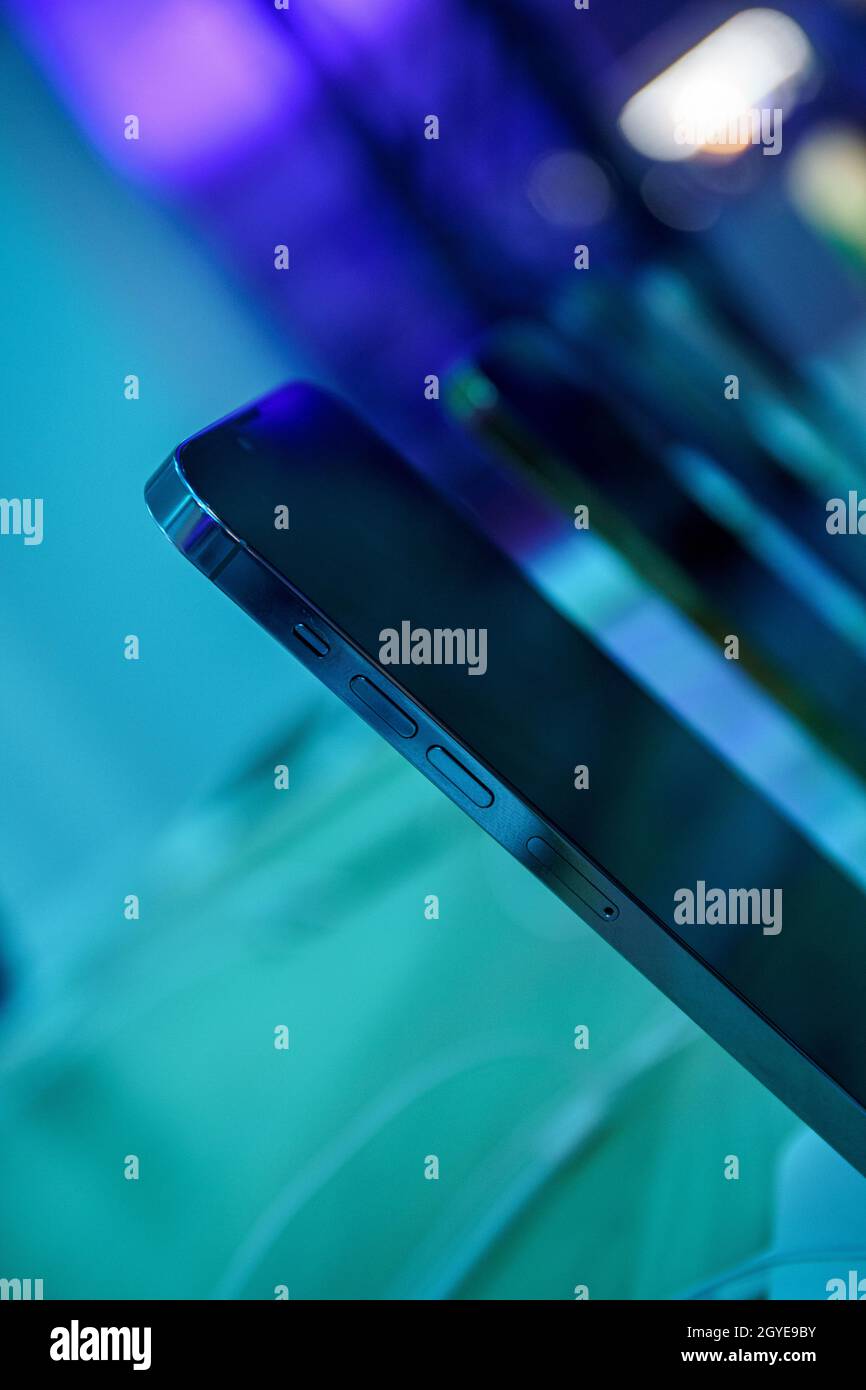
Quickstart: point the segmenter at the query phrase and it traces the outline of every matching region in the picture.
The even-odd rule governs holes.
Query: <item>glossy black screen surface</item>
[[[195,493],[227,528],[282,574],[375,662],[379,656],[383,629],[486,630],[485,674],[470,675],[467,666],[427,664],[387,665],[383,671],[706,961],[861,1103],[866,1099],[866,1061],[859,1027],[866,964],[863,895],[768,804],[549,604],[507,559],[374,434],[330,397],[299,385],[268,396],[256,409],[190,440],[179,453],[182,471]],[[701,882],[709,889],[766,889],[775,908],[781,891],[781,931],[765,931],[762,922],[677,924],[674,895]],[[589,767],[589,789],[574,789],[574,767]],[[274,525],[278,507],[289,510],[288,530]]]

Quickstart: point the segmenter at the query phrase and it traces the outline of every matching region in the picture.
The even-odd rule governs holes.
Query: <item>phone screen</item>
[[[573,843],[862,1104],[866,1098],[866,1056],[859,1031],[862,983],[866,976],[866,906],[861,890],[816,850],[784,818],[541,596],[515,565],[374,433],[331,398],[306,386],[292,386],[181,446],[179,463],[193,491],[228,529],[286,578],[395,682]],[[465,633],[465,661],[436,661],[436,632]],[[576,787],[575,768],[586,768],[588,785]]]

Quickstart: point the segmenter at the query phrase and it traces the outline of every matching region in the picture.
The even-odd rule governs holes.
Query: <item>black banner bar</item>
[[[31,1369],[59,1375],[97,1374],[100,1368],[152,1377],[188,1371],[201,1376],[285,1370],[306,1347],[324,1368],[352,1345],[356,1371],[361,1343],[342,1339],[363,1318],[366,1335],[377,1320],[375,1303],[322,1305],[312,1302],[80,1302],[0,1301],[0,1343],[6,1368],[12,1362],[26,1375]],[[549,1321],[545,1335],[566,1333],[569,1356],[579,1346],[582,1359],[590,1354],[607,1369],[649,1372],[677,1367],[716,1365],[813,1366],[823,1373],[855,1364],[866,1326],[859,1311],[841,1302],[573,1302]],[[486,1349],[495,1355],[498,1342],[489,1339],[492,1309],[422,1312],[423,1368],[429,1372],[437,1355],[454,1368],[446,1333],[451,1326],[462,1341],[484,1329]],[[389,1337],[420,1315],[406,1305],[395,1328],[392,1304],[386,1331]],[[513,1304],[501,1348],[514,1347]],[[425,1334],[435,1328],[437,1353],[432,1353]],[[376,1361],[389,1356],[379,1340]],[[537,1311],[533,1318],[532,1334],[537,1341]]]

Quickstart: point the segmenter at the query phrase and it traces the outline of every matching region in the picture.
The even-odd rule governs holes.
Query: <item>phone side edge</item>
[[[353,693],[351,680],[360,674],[387,690],[393,687],[377,666],[349,643],[324,614],[233,536],[196,496],[182,472],[175,450],[152,476],[145,488],[145,501],[156,523],[176,548],[441,791],[545,885],[759,1081],[866,1177],[866,1109],[716,972],[664,929],[651,913],[600,874],[597,867],[457,740],[452,733],[397,688],[395,698],[417,723],[420,737],[407,739],[386,727]],[[617,905],[618,917],[613,923],[588,910],[528,849],[529,841],[538,835],[554,846],[590,883]],[[448,783],[427,760],[425,750],[434,741],[456,755],[494,789],[492,806],[477,807]],[[296,639],[295,629],[306,624],[324,632],[329,647],[326,660]]]

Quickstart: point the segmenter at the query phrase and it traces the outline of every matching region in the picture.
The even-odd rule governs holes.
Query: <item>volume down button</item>
[[[427,757],[432,766],[479,808],[486,808],[493,804],[494,798],[493,793],[443,747],[437,745],[428,749]]]

